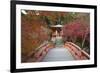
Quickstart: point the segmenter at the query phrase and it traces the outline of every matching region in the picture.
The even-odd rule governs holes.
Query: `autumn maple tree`
[[[21,20],[21,43],[22,45],[21,46],[22,50],[21,48],[22,54],[22,60],[23,62],[26,61],[31,53],[32,51],[33,53],[36,49],[37,48],[44,42],[48,40],[49,40],[50,28],[49,30],[46,22],[46,21],[43,20],[45,19],[41,19],[41,16],[43,15],[37,15],[33,12],[35,11],[31,11],[27,12],[29,14],[26,15],[22,15]]]
[[[78,42],[77,41],[77,40],[81,39],[81,43],[80,41],[81,44],[82,49],[84,46],[84,44],[87,40],[89,43],[90,37],[89,39],[90,35],[90,30],[89,25],[85,24],[84,23],[84,22],[79,21],[75,21],[68,24],[65,24],[63,28],[63,33],[64,33],[63,37],[65,41],[70,41],[74,43]]]

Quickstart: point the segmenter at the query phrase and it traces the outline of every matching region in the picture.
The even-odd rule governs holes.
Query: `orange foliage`
[[[39,19],[39,16],[33,15],[29,15],[25,16],[22,16],[21,23],[21,45],[22,51],[21,49],[22,53],[22,62],[25,58],[26,60],[32,51],[34,52],[36,48],[46,40],[48,40],[48,36],[49,36],[47,32],[45,32],[49,30],[48,29],[45,22]],[[46,29],[48,30],[45,30]]]

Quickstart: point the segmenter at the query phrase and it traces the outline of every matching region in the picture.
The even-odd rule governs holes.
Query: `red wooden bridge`
[[[87,60],[91,57],[89,55],[78,46],[71,42],[66,42],[63,46],[59,47],[55,47],[55,45],[51,43],[47,42],[46,43],[42,45],[34,52],[30,53],[29,58],[28,60],[27,58],[27,62],[42,62],[57,61],[65,61],[80,60]]]

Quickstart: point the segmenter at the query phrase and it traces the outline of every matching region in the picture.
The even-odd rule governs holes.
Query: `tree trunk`
[[[84,46],[84,44],[87,36],[87,32],[86,32],[83,38],[82,45],[82,49]]]

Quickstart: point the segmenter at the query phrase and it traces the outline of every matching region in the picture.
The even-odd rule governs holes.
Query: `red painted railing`
[[[71,42],[66,42],[64,46],[66,48],[69,50],[76,60],[85,60],[90,58],[89,54],[87,53],[78,46],[75,44]]]
[[[44,45],[46,46],[41,47],[41,49],[35,53],[34,57],[36,58],[36,61],[41,61],[48,52],[49,50],[53,48],[53,45],[49,44]]]
[[[48,52],[48,51],[54,47],[52,43],[47,42],[43,44],[37,48],[35,49],[37,50],[33,51],[30,53],[28,58],[26,62],[37,62],[41,61]]]

